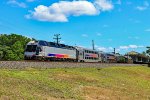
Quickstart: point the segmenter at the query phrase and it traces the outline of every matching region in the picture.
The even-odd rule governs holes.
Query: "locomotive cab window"
[[[36,50],[37,45],[27,45],[26,50],[24,51],[31,52],[35,52]]]

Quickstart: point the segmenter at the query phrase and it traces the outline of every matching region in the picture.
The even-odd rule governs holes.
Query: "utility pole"
[[[94,51],[95,49],[95,47],[94,40],[92,40],[92,45]]]
[[[114,54],[116,54],[116,51],[114,47]]]
[[[52,39],[55,39],[57,44],[59,44],[60,41],[58,41],[62,38],[58,37],[61,35],[59,34],[54,34],[54,37],[56,37]]]

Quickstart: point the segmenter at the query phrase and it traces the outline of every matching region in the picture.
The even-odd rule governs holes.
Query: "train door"
[[[81,51],[77,51],[79,52],[78,59],[79,62],[84,62],[84,58],[83,60],[84,56],[84,54],[82,50],[79,50]]]
[[[38,54],[42,51],[41,47],[37,47],[36,50],[36,55],[40,55]]]

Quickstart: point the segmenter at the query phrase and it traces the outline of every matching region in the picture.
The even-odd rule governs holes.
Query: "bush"
[[[23,60],[24,56],[24,50],[26,45],[30,40],[31,42],[31,39],[21,35],[13,34],[8,35],[6,34],[1,34],[0,37],[0,60]]]

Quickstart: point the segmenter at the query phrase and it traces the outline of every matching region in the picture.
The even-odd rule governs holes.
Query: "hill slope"
[[[118,99],[125,100],[131,99],[129,100],[139,100],[143,99],[147,100],[150,99],[150,68],[146,67],[137,67],[133,66],[135,67],[121,67],[99,68],[58,68],[44,69],[36,68],[14,69],[0,69],[0,99],[23,99],[21,98],[28,99],[42,99],[57,100],[55,99],[61,100],[65,99],[92,100],[98,100],[96,99],[102,100],[106,99],[107,100],[114,100]]]

